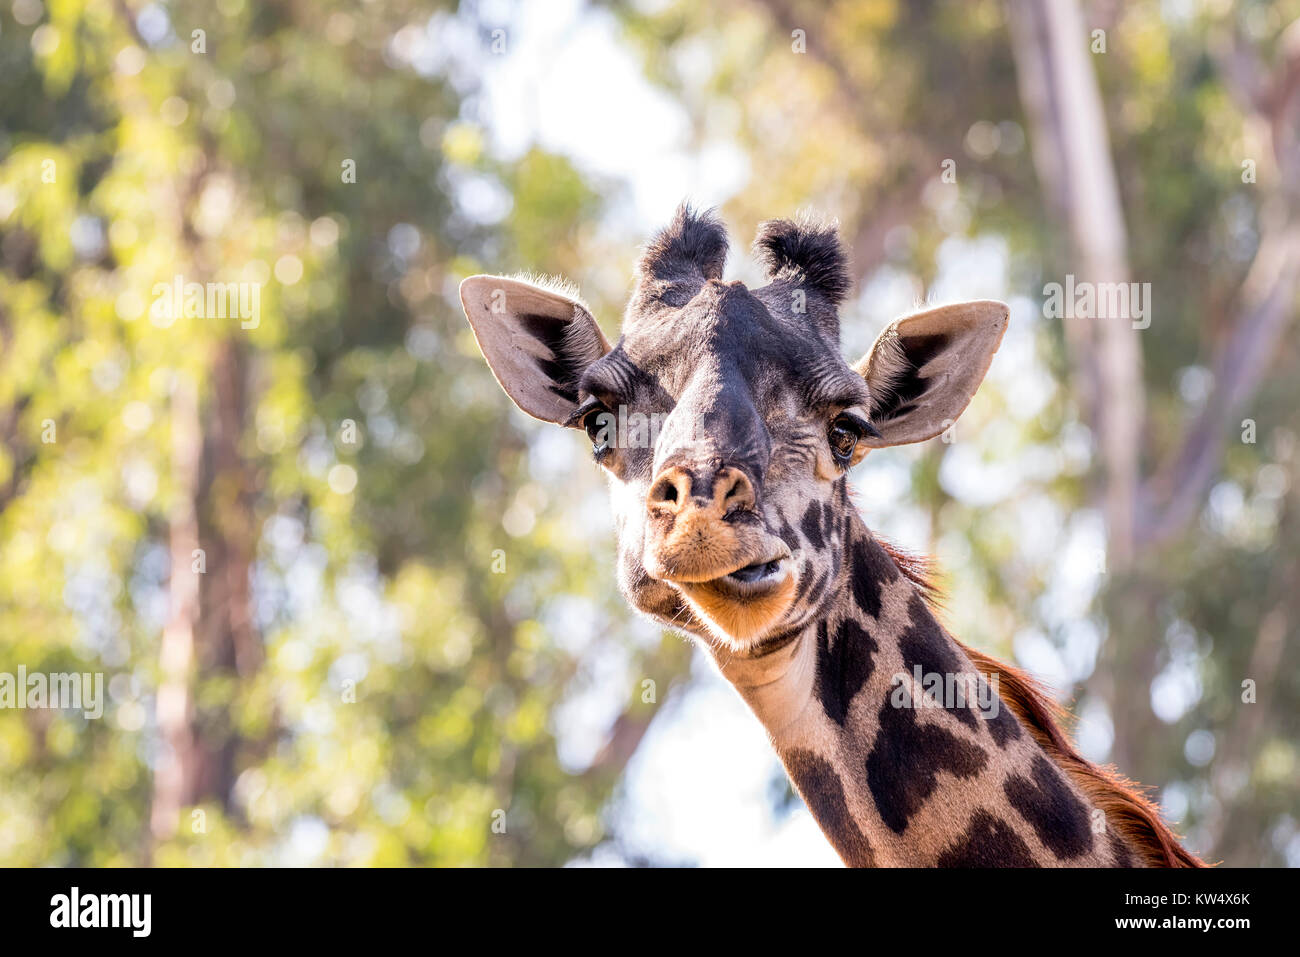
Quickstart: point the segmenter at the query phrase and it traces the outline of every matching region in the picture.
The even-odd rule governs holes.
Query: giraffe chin
[[[784,617],[792,602],[796,586],[795,577],[788,561],[782,560],[776,570],[750,582],[737,577],[735,573],[702,582],[675,583],[697,616],[701,618],[717,642],[733,651],[743,651],[758,643]]]

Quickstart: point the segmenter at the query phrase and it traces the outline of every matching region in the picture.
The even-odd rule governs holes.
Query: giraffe
[[[474,336],[496,379],[519,408],[540,420],[585,431],[610,488],[617,542],[619,588],[635,610],[696,640],[760,721],[795,788],[841,859],[849,866],[1036,867],[1200,866],[1131,781],[1083,759],[1060,728],[1054,704],[1029,676],[953,639],[938,620],[924,563],[893,548],[867,528],[851,498],[847,474],[870,450],[923,441],[946,431],[969,403],[1001,343],[1010,312],[1000,301],[969,301],[925,309],[889,323],[865,357],[851,366],[840,356],[838,308],[851,286],[846,256],[834,225],[808,219],[764,222],[753,245],[768,280],[760,289],[721,280],[729,242],[717,215],[683,206],[641,254],[619,341],[611,345],[573,286],[550,279],[480,275],[464,279],[459,293]]]

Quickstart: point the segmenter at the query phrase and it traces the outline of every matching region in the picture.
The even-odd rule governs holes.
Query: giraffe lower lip
[[[793,575],[787,555],[773,560],[756,562],[713,579],[679,586],[688,593],[705,593],[719,599],[731,602],[748,603],[766,598],[784,587]]]
[[[789,576],[790,572],[788,557],[783,555],[777,558],[752,563],[705,583],[722,596],[740,600],[758,598],[781,587]]]
[[[725,578],[746,584],[754,584],[777,575],[781,567],[781,559],[776,559],[764,562],[757,562],[744,567],[729,574]]]

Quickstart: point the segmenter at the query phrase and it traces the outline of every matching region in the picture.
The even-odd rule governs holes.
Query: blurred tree
[[[492,27],[471,4],[395,3],[171,3],[18,1],[0,27],[0,431],[0,670],[107,672],[109,700],[103,721],[61,711],[0,712],[0,859],[8,864],[277,863],[559,864],[603,838],[600,808],[651,709],[636,697],[643,674],[668,687],[684,656],[680,640],[604,628],[618,599],[587,587],[602,556],[565,531],[600,484],[592,468],[566,478],[577,499],[552,502],[529,478],[528,433],[484,375],[455,298],[458,279],[479,269],[574,264],[585,224],[601,213],[598,198],[565,160],[536,150],[507,165],[488,156],[474,98],[478,75],[493,61]],[[252,314],[169,313],[163,306],[175,276],[187,283],[247,283],[260,297]],[[562,718],[596,694],[582,721],[616,723],[606,747],[561,758]],[[591,659],[614,660],[615,687],[596,687]],[[460,197],[484,194],[506,199],[485,211]]]
[[[581,460],[581,437],[543,432],[502,401],[459,314],[457,281],[475,271],[627,274],[633,248],[607,249],[608,186],[538,147],[506,162],[494,156],[480,81],[509,51],[511,8],[403,0],[322,2],[16,0],[0,13],[0,672],[105,671],[109,698],[102,721],[64,710],[0,710],[0,861],[11,864],[265,863],[430,864],[562,863],[607,840],[603,802],[658,709],[639,694],[650,677],[663,703],[690,658],[686,643],[633,624],[612,587],[602,482]],[[1198,852],[1236,865],[1296,861],[1300,668],[1297,661],[1297,347],[1284,333],[1296,310],[1296,2],[1083,4],[968,2],[733,0],[710,4],[611,2],[646,70],[688,109],[699,145],[731,140],[745,148],[751,174],[725,211],[741,229],[807,205],[839,215],[863,286],[844,316],[846,349],[861,349],[900,299],[1011,290],[1015,316],[1003,363],[962,422],[961,441],[873,458],[859,477],[872,522],[889,530],[915,518],[952,574],[951,625],[964,639],[1031,665],[1056,662],[1099,751],[1154,785]],[[1156,306],[1149,329],[1042,318],[1043,285],[1069,274],[1150,281]],[[191,283],[249,283],[260,295],[256,320],[157,311],[176,275]],[[622,288],[586,287],[598,315],[618,315]],[[891,461],[909,470],[906,493],[889,498]],[[973,495],[967,472],[1013,478]]]

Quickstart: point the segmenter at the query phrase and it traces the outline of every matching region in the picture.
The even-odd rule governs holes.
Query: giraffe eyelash
[[[609,411],[604,403],[592,395],[580,403],[562,422],[563,426],[576,428],[581,427],[585,418],[593,412],[601,410]]]

